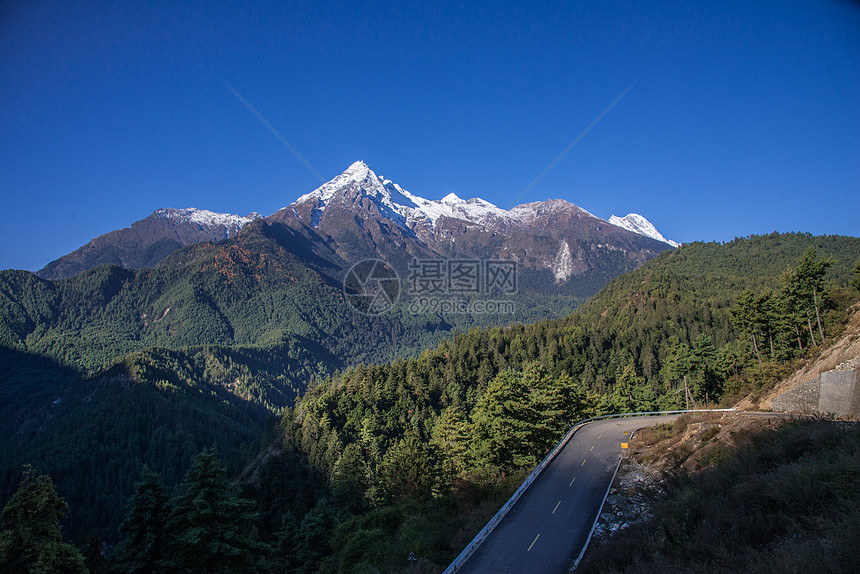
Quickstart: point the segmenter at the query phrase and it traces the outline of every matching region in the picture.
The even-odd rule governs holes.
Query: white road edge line
[[[477,549],[507,514],[510,509],[519,499],[522,494],[541,472],[567,444],[571,437],[581,428],[591,422],[613,418],[636,417],[659,415],[712,412],[738,412],[735,408],[728,409],[706,409],[644,412],[645,413],[623,413],[594,417],[576,422],[556,446],[532,472],[514,494],[487,524],[473,539],[445,570],[442,574],[452,574],[458,571],[468,560]]]
[[[591,540],[593,533],[600,518],[601,513],[607,499],[616,475],[624,456],[619,455],[618,463],[617,463],[608,487],[602,501],[599,509],[589,533],[588,537],[579,555],[570,569],[570,571],[575,570],[583,557]]]

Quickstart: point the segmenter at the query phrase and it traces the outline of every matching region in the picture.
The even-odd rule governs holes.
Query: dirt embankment
[[[679,474],[692,475],[727,458],[746,438],[762,430],[776,428],[788,419],[775,415],[752,416],[727,413],[687,414],[671,424],[658,425],[637,431],[630,443],[630,447],[611,489],[594,533],[594,543],[600,545],[616,532],[651,517],[650,509],[656,499],[663,495],[666,482]]]
[[[860,499],[856,469],[860,442],[860,422],[779,416],[775,414],[712,414],[686,415],[672,424],[640,431],[630,442],[631,453],[613,485],[613,491],[601,516],[600,526],[581,566],[588,573],[736,572],[759,573],[856,571],[857,526],[860,522]]]
[[[746,398],[740,401],[735,407],[741,410],[770,410],[775,397],[803,383],[813,379],[824,372],[847,366],[860,367],[860,304],[851,307],[851,315],[845,329],[837,339],[812,357],[800,368],[791,375],[778,383],[773,389],[756,400]]]
[[[650,517],[650,509],[654,501],[662,495],[667,481],[678,475],[693,475],[710,466],[717,465],[749,437],[767,429],[773,429],[790,420],[778,415],[746,415],[726,413],[703,413],[685,415],[672,424],[659,425],[638,431],[630,443],[630,448],[614,482],[595,531],[594,543],[598,546],[616,532]],[[736,405],[736,409],[750,411],[769,410],[775,397],[830,370],[849,368],[860,369],[860,303],[851,308],[851,315],[845,329],[837,339],[818,352],[790,376],[778,383],[773,389],[756,400],[747,397]]]

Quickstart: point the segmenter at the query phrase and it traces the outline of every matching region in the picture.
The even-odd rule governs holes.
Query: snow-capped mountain
[[[383,258],[405,273],[412,258],[439,258],[481,260],[500,259],[517,261],[524,274],[537,274],[529,281],[567,283],[575,276],[578,284],[570,292],[590,293],[617,274],[634,269],[672,244],[639,215],[613,219],[612,224],[569,202],[558,199],[521,204],[507,211],[481,198],[463,199],[452,193],[438,200],[425,199],[374,173],[364,162],[358,161],[341,174],[266,218],[254,213],[244,217],[193,208],[160,210],[128,227],[96,238],[85,246],[49,264],[37,273],[48,280],[68,277],[101,264],[111,263],[128,268],[152,267],[177,248],[195,243],[229,239],[249,226],[264,232],[268,228],[284,237],[285,247],[300,258],[314,257],[328,261],[327,270],[347,266],[366,258]]]
[[[226,238],[234,234],[250,222],[263,216],[255,212],[243,217],[235,214],[218,213],[203,209],[191,208],[180,209],[168,208],[155,210],[153,217],[173,220],[178,222],[195,224],[204,229],[216,229],[223,230]]]
[[[578,217],[604,221],[585,210],[564,200],[553,200],[525,203],[506,210],[480,198],[463,199],[452,193],[439,200],[429,200],[406,191],[397,184],[378,176],[363,161],[357,161],[341,174],[315,190],[298,198],[294,204],[279,211],[298,213],[297,205],[312,204],[310,221],[314,228],[318,226],[328,205],[334,203],[342,206],[346,202],[366,198],[375,204],[380,214],[419,234],[417,227],[433,230],[446,218],[481,225],[488,229],[509,228],[526,228],[565,212],[571,212]],[[649,237],[658,238],[621,225],[626,229]],[[658,240],[666,242],[661,235]]]
[[[404,265],[413,257],[514,259],[525,269],[550,271],[556,282],[565,282],[574,276],[582,277],[598,271],[608,258],[613,260],[612,269],[632,269],[669,246],[667,244],[614,225],[567,201],[559,200],[525,203],[507,211],[480,198],[464,199],[452,193],[439,200],[429,200],[407,191],[399,185],[376,174],[364,162],[355,162],[343,173],[267,218],[271,223],[283,223],[306,234],[315,233],[327,244],[334,246],[339,256],[352,262],[368,257],[378,257]]]
[[[233,237],[247,224],[263,216],[253,213],[243,217],[233,214],[224,214],[196,208],[175,209],[167,208],[157,210],[142,220],[132,223],[130,227],[113,231],[98,237],[76,250],[51,262],[36,273],[44,279],[60,279],[73,276],[83,271],[109,262],[130,269],[154,266],[172,251],[187,245],[210,241],[221,241]]]
[[[444,217],[480,223],[488,222],[501,218],[514,218],[515,215],[479,198],[465,200],[452,193],[439,200],[429,200],[412,194],[391,181],[378,176],[363,161],[357,161],[341,174],[315,190],[298,198],[293,206],[297,204],[313,203],[314,223],[318,224],[320,215],[331,201],[342,201],[344,197],[363,196],[375,203],[381,214],[411,228],[416,225],[435,226],[440,219]]]
[[[672,240],[665,238],[656,228],[653,224],[644,217],[636,213],[632,213],[622,218],[614,215],[609,218],[609,223],[647,237],[650,237],[678,248],[680,244]]]

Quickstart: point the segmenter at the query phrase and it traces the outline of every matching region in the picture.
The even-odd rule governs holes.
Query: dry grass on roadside
[[[703,450],[681,462],[674,477],[666,482],[667,495],[653,507],[653,519],[632,527],[590,552],[578,572],[622,573],[659,572],[738,572],[761,573],[794,572],[845,572],[857,569],[856,542],[860,537],[860,425],[823,420],[790,421],[778,426],[756,419],[745,425],[726,420],[719,423],[708,420],[681,421],[673,427],[673,436],[655,444],[670,459],[695,440],[706,443]],[[644,440],[667,435],[667,430],[658,428],[638,436],[645,454]],[[722,424],[717,434],[707,430],[709,424]],[[675,439],[687,436],[686,442]]]

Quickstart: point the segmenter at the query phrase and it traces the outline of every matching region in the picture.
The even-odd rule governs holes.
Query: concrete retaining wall
[[[820,392],[818,408],[818,412],[824,414],[833,414],[837,416],[857,417],[859,411],[858,407],[860,388],[860,381],[858,381],[858,371],[852,370],[830,371],[823,373],[820,377]]]
[[[806,414],[813,414],[818,412],[820,397],[820,377],[816,377],[774,398],[772,402],[772,410],[779,412],[786,412]]]
[[[823,373],[819,376],[796,387],[774,398],[772,402],[772,411],[805,414],[828,414],[840,417],[860,418],[860,373],[856,370],[831,370]]]

